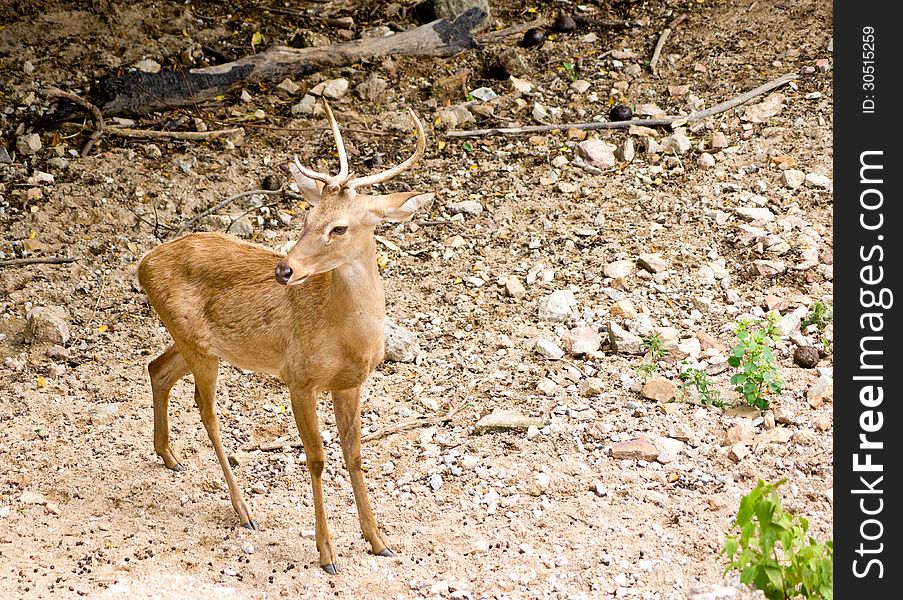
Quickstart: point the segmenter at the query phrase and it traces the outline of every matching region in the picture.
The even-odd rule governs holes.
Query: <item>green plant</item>
[[[694,386],[700,401],[704,404],[710,404],[719,407],[724,405],[720,391],[712,387],[712,383],[707,373],[704,371],[694,367],[683,371],[679,376],[687,382],[681,385],[681,389],[686,393],[690,385]]]
[[[562,66],[565,72],[567,79],[572,82],[577,80],[577,77],[574,65],[568,62],[562,61]]]
[[[728,361],[729,365],[740,370],[731,377],[730,381],[736,391],[742,394],[750,405],[763,409],[768,408],[769,403],[765,396],[768,392],[779,393],[783,388],[784,380],[780,377],[771,348],[771,343],[777,339],[778,333],[776,325],[780,315],[771,312],[764,321],[743,319],[735,327],[735,332],[738,342],[734,347]]]
[[[648,380],[651,376],[657,372],[658,368],[656,363],[667,355],[667,351],[664,347],[664,341],[656,331],[645,337],[642,343],[642,347],[646,349],[647,355],[643,363],[636,367],[635,370],[639,377],[644,381]]]
[[[723,551],[729,561],[725,574],[732,569],[739,569],[741,582],[753,585],[764,593],[769,600],[785,600],[799,597],[833,600],[833,540],[820,543],[807,534],[808,522],[805,518],[784,512],[776,489],[787,480],[782,480],[773,485],[760,479],[755,488],[742,498],[734,525],[740,529],[740,536],[727,535]]]
[[[813,305],[808,314],[801,320],[801,328],[804,329],[810,325],[815,324],[819,330],[823,330],[832,319],[829,308],[822,301],[816,301]]]

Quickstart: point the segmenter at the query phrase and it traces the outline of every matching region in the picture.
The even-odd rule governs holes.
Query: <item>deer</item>
[[[168,418],[169,393],[177,381],[191,372],[194,379],[194,399],[228,486],[229,498],[242,526],[254,530],[259,528],[234,477],[219,431],[215,396],[220,359],[241,369],[273,375],[288,386],[292,413],[301,439],[312,484],[316,544],[321,568],[336,575],[336,558],[326,517],[322,485],[325,455],[317,416],[317,400],[321,392],[330,392],[344,462],[349,475],[361,530],[374,555],[395,557],[377,523],[370,504],[361,464],[361,386],[384,357],[385,294],[378,269],[374,231],[381,222],[397,223],[409,220],[417,210],[431,202],[434,194],[414,191],[380,194],[359,193],[358,188],[384,182],[409,169],[423,157],[426,143],[423,126],[413,109],[408,108],[416,129],[416,150],[408,159],[382,172],[359,177],[349,173],[347,152],[334,114],[324,98],[323,105],[338,151],[339,173],[333,176],[303,167],[296,156],[288,168],[309,207],[295,245],[285,254],[221,233],[191,233],[153,248],[141,259],[137,271],[139,284],[174,342],[148,365],[153,403],[155,451],[169,470],[182,471],[185,465],[170,442]]]

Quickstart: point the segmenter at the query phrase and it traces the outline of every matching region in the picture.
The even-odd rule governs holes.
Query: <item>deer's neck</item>
[[[338,320],[343,320],[353,316],[369,316],[381,321],[385,315],[385,297],[376,261],[376,250],[375,241],[371,238],[365,248],[351,260],[333,270],[328,303],[330,316]]]

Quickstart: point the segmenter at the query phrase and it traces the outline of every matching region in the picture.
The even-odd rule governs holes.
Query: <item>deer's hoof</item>
[[[331,575],[337,575],[337,570],[334,564],[330,563],[330,564],[321,565],[321,568],[326,572]]]
[[[396,557],[396,554],[388,548],[385,548],[377,554],[378,556],[385,557]]]
[[[258,530],[258,527],[255,521],[251,520],[250,521],[242,525],[244,527],[251,530]]]
[[[185,467],[180,463],[176,463],[171,467],[170,468],[171,470],[177,472],[181,472],[185,470]]]

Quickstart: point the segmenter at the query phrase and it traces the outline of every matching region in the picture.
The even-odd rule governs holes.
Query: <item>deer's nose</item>
[[[279,263],[275,268],[275,277],[278,282],[283,285],[287,284],[292,275],[293,271],[291,267],[283,263]]]

